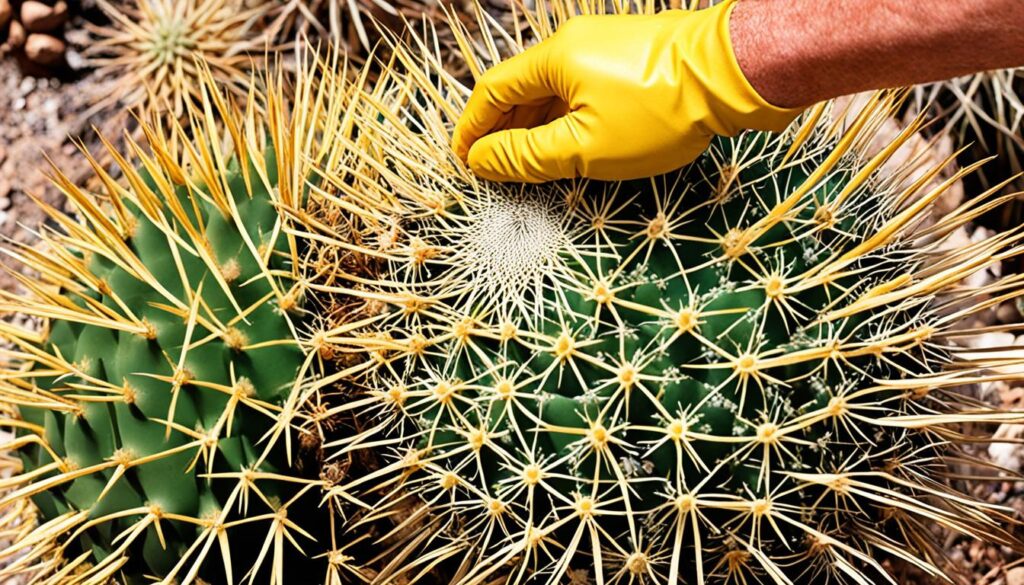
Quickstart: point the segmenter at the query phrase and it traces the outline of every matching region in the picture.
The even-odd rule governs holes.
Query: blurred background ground
[[[90,40],[84,28],[84,12],[93,13],[92,5],[76,3],[63,31],[66,47],[64,59],[52,67],[40,67],[28,62],[9,46],[0,52],[0,235],[20,242],[31,241],[33,231],[44,219],[44,214],[32,197],[37,197],[47,204],[62,208],[63,198],[47,178],[50,159],[77,182],[88,176],[89,170],[77,153],[76,140],[93,147],[98,145],[97,135],[91,127],[104,128],[104,115],[90,114],[89,109],[97,96],[109,90],[109,84],[86,65],[82,54]],[[13,284],[11,276],[0,273],[0,285],[8,291]],[[8,45],[9,38],[3,38],[3,45]]]

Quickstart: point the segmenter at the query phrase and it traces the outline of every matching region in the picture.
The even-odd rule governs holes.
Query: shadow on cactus
[[[947,572],[933,526],[989,542],[1017,545],[1005,526],[1013,511],[974,499],[947,461],[972,461],[965,428],[1024,421],[1022,413],[996,411],[957,391],[960,386],[1005,377],[997,368],[1021,363],[1021,356],[965,355],[956,347],[966,318],[1020,294],[1022,278],[1013,276],[976,290],[961,284],[963,278],[1021,252],[1019,232],[1003,233],[960,250],[943,247],[946,235],[1006,198],[987,194],[932,222],[927,209],[959,177],[939,178],[940,166],[912,179],[907,168],[882,176],[877,171],[922,125],[918,119],[880,152],[867,152],[873,135],[898,107],[901,94],[878,94],[848,123],[830,121],[828,104],[815,108],[781,136],[751,133],[716,141],[703,157],[678,173],[624,184],[577,181],[519,188],[479,182],[451,154],[447,137],[469,91],[443,71],[428,42],[398,48],[391,72],[349,105],[360,131],[358,143],[341,145],[345,193],[382,203],[349,209],[360,217],[362,253],[381,265],[377,279],[338,274],[330,289],[379,306],[375,316],[326,333],[331,342],[363,355],[374,368],[365,381],[396,457],[376,485],[393,490],[375,512],[383,517],[413,498],[423,503],[417,521],[429,526],[377,581],[419,580],[473,585],[491,582],[702,583],[896,583],[883,562],[898,559],[936,577]],[[561,3],[531,19],[539,38],[573,10],[598,11],[597,5]],[[501,58],[490,41],[459,43],[483,51],[466,57],[476,73]]]
[[[166,150],[167,137],[143,124],[149,148],[132,143],[131,161],[110,149],[125,178],[116,182],[89,154],[103,192],[85,193],[58,171],[54,180],[76,210],[72,217],[49,207],[50,224],[41,231],[42,247],[8,245],[4,252],[37,276],[17,276],[29,295],[0,294],[0,310],[36,318],[40,329],[3,324],[5,368],[0,379],[0,403],[21,415],[2,422],[16,434],[4,447],[19,452],[23,469],[5,480],[1,506],[22,516],[32,531],[19,532],[3,553],[5,574],[25,573],[41,583],[193,583],[284,582],[285,571],[311,575],[333,584],[354,567],[341,538],[340,498],[324,498],[324,490],[344,479],[344,469],[321,467],[325,442],[343,442],[351,429],[336,383],[340,376],[310,338],[318,325],[317,306],[302,278],[305,244],[292,234],[290,209],[300,211],[318,158],[318,139],[337,130],[309,85],[299,87],[292,107],[318,121],[314,128],[291,116],[278,80],[268,79],[268,93],[257,96],[272,113],[238,112],[207,76],[198,106],[189,110],[191,137],[181,134],[185,164]]]

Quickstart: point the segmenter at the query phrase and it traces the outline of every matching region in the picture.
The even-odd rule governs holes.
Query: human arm
[[[1024,3],[1020,0],[753,0],[741,0],[734,9],[730,21],[731,38],[740,68],[759,94],[769,102],[784,107],[806,106],[830,98],[867,90],[908,85],[951,78],[980,71],[1024,66]]]
[[[694,12],[668,11],[652,16],[598,16],[573,18],[549,39],[488,71],[478,82],[453,137],[454,148],[476,173],[488,179],[536,182],[578,176],[606,179],[627,179],[670,171],[696,158],[715,135],[732,135],[742,129],[780,130],[804,108],[817,101],[866,89],[903,85],[993,68],[1024,65],[1024,2],[1011,0],[741,0]]]

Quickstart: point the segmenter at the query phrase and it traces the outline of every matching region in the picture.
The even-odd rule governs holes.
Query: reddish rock
[[[36,0],[27,0],[21,5],[20,20],[28,32],[48,32],[53,31],[63,26],[67,18],[68,10],[66,2],[61,0],[50,6]]]
[[[1004,303],[999,306],[996,312],[997,319],[1002,323],[1010,324],[1011,323],[1016,323],[1020,321],[1021,314],[1017,306],[1012,303]]]
[[[38,64],[50,66],[60,63],[63,59],[64,52],[66,47],[63,41],[50,35],[39,33],[34,33],[29,35],[25,43],[25,54],[32,61]]]
[[[26,37],[26,32],[24,28],[18,20],[11,20],[6,43],[10,48],[16,49],[20,48],[24,45]]]
[[[12,13],[12,9],[9,0],[0,0],[0,29],[6,26],[11,19]]]

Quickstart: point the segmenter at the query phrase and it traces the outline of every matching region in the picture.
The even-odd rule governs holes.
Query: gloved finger
[[[502,120],[491,130],[494,131],[521,128],[530,128],[545,124],[567,113],[567,107],[563,101],[557,98],[549,98],[535,105],[523,106],[516,106],[510,113],[507,119]]]
[[[457,155],[465,161],[474,142],[496,129],[501,119],[517,106],[531,106],[543,103],[554,96],[545,69],[547,62],[547,40],[491,68],[479,79],[455,128],[453,136],[453,147]]]
[[[500,131],[482,137],[473,144],[468,153],[468,164],[473,172],[486,179],[496,181],[512,181],[536,183],[579,176],[579,163],[581,159],[580,122],[573,112],[545,124],[532,128],[518,128]]]
[[[510,111],[502,115],[493,126],[490,131],[491,132],[516,128],[528,128],[547,123],[554,117],[549,114],[552,109],[549,99],[544,102],[541,102],[537,105],[521,105],[513,107]]]

